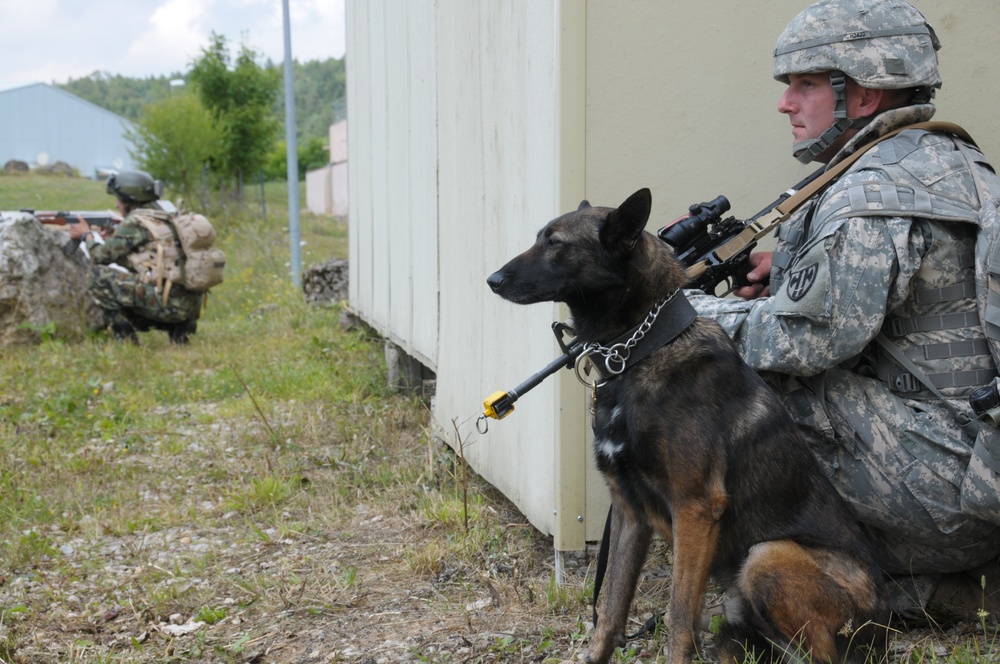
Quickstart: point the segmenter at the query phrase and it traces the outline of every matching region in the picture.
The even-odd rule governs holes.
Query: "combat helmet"
[[[127,203],[137,203],[142,204],[158,200],[163,192],[163,183],[144,171],[120,171],[109,176],[106,187],[108,193]]]
[[[915,89],[914,101],[927,102],[941,85],[936,52],[941,46],[933,29],[922,14],[905,0],[820,0],[807,8],[792,20],[778,39],[774,53],[773,74],[775,79],[787,83],[789,75],[829,72],[835,95],[834,123],[820,137],[796,143],[793,148],[796,158],[806,164],[824,151],[846,130],[866,125],[870,118],[847,118],[845,76],[849,76],[862,86],[875,89]]]

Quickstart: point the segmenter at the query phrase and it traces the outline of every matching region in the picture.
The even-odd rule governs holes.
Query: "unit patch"
[[[789,299],[793,301],[799,301],[807,294],[815,283],[818,272],[818,264],[814,263],[801,269],[792,272],[787,279],[786,293]]]

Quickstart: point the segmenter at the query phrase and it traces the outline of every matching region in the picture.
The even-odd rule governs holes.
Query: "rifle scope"
[[[690,205],[689,214],[681,217],[658,231],[658,236],[677,252],[687,249],[695,238],[704,232],[709,224],[719,223],[723,214],[730,209],[730,201],[724,196],[720,195],[711,201]]]

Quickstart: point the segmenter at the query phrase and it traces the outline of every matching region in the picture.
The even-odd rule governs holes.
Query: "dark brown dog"
[[[666,620],[671,662],[689,662],[697,646],[696,633],[709,574],[730,594],[725,625],[718,641],[723,661],[743,661],[750,650],[763,659],[812,659],[831,662],[857,656],[884,638],[887,613],[882,577],[866,538],[818,464],[772,390],[741,359],[726,333],[713,321],[696,317],[679,289],[686,281],[685,273],[665,243],[644,231],[651,207],[650,190],[642,188],[616,209],[592,207],[586,201],[575,211],[549,222],[538,234],[534,245],[487,278],[493,291],[513,303],[566,302],[579,340],[597,343],[591,359],[609,369],[597,388],[593,425],[596,461],[610,488],[613,504],[610,560],[599,617],[586,661],[603,664],[624,641],[628,612],[654,530],[674,545],[672,595]],[[666,300],[654,323],[640,326]],[[644,360],[635,357],[650,351],[648,339],[660,337]],[[681,328],[661,334],[664,326],[678,322]],[[622,342],[616,354],[611,340]]]

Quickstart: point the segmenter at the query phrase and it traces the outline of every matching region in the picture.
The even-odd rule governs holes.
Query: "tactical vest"
[[[977,387],[988,384],[998,373],[992,350],[1000,349],[1000,334],[987,336],[990,326],[986,324],[1000,301],[1000,285],[996,285],[996,302],[988,303],[990,273],[1000,273],[1000,265],[990,269],[997,237],[996,202],[1000,199],[992,169],[977,147],[951,135],[909,129],[877,145],[859,159],[853,170],[870,169],[873,179],[848,186],[842,180],[833,184],[814,205],[800,211],[794,222],[779,230],[779,246],[775,253],[771,290],[777,289],[793,255],[809,234],[809,227],[853,217],[910,217],[926,221],[914,224],[912,232],[923,232],[925,249],[919,270],[912,278],[910,298],[887,315],[879,342],[873,342],[863,354],[860,370],[876,376],[896,392],[912,398],[930,399],[937,396],[922,383],[927,378],[943,397],[965,397]],[[893,355],[898,351],[920,375],[920,379]]]

